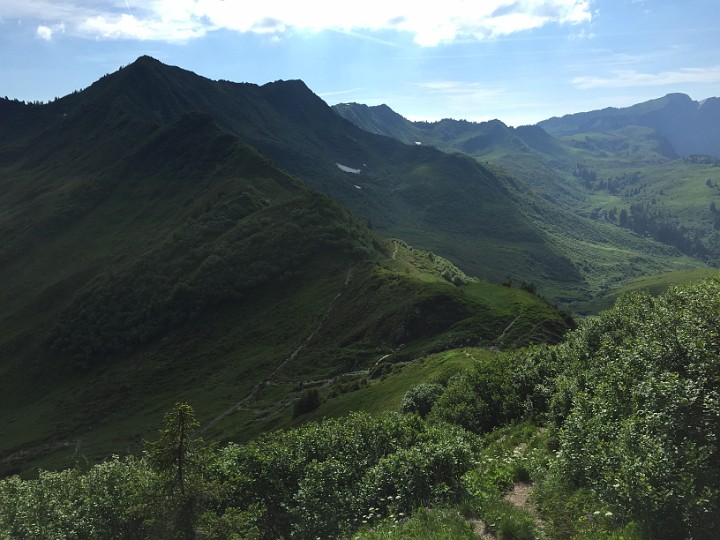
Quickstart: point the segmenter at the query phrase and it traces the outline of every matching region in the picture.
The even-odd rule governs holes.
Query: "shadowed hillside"
[[[371,134],[342,119],[300,81],[279,81],[261,86],[209,80],[179,68],[166,66],[149,57],[142,57],[132,64],[100,80],[87,89],[50,104],[41,110],[43,124],[63,123],[76,124],[89,118],[115,130],[118,121],[171,123],[187,112],[199,111],[210,116],[220,127],[235,135],[312,188],[332,197],[381,234],[398,237],[416,246],[434,251],[452,260],[465,271],[499,283],[507,278],[533,280],[549,288],[567,290],[582,286],[582,277],[544,232],[537,229],[517,207],[505,176],[498,176],[475,161],[459,156],[449,156],[433,148],[404,145],[392,139]]]
[[[154,61],[140,60],[138,73],[129,67],[84,91],[46,105],[2,104],[18,131],[4,133],[0,146],[0,306],[0,394],[0,472],[27,470],[34,465],[62,466],[119,452],[135,451],[164,410],[179,400],[193,401],[208,434],[219,438],[248,438],[292,422],[293,405],[307,380],[329,385],[337,377],[363,378],[377,361],[404,362],[460,342],[504,346],[559,339],[570,321],[533,294],[473,280],[444,259],[377,236],[336,202],[311,190],[203,112],[181,112],[196,80],[167,82],[167,95],[156,99],[159,86],[130,84],[143,70],[158,67]],[[452,163],[472,167],[468,160]]]

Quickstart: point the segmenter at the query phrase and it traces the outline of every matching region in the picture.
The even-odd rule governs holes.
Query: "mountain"
[[[555,137],[538,125],[512,128],[497,120],[479,123],[448,119],[435,122],[412,122],[401,117],[385,106],[370,107],[357,104],[340,104],[333,107],[337,113],[360,126],[405,141],[434,146],[445,151],[468,154],[487,166],[499,167],[513,176],[512,196],[516,205],[538,230],[543,230],[557,251],[570,260],[583,279],[571,293],[551,289],[552,295],[578,311],[585,312],[584,301],[613,290],[630,278],[669,272],[720,260],[720,250],[713,233],[714,223],[707,211],[707,178],[713,183],[718,173],[712,164],[680,159],[666,138],[647,127],[626,126],[611,132],[587,132]],[[693,190],[685,190],[689,208],[676,218],[678,205],[659,208],[663,201],[672,202],[663,193],[678,192],[678,174],[692,178]],[[620,224],[619,217],[623,210],[629,215],[634,207],[636,219],[633,226],[629,219]],[[684,223],[699,227],[699,245],[693,232],[680,230]],[[632,205],[637,201],[645,210]]]
[[[413,122],[406,119],[385,105],[371,106],[354,103],[341,103],[332,107],[339,115],[367,131],[394,138],[407,144],[430,145],[446,151],[467,153],[476,157],[488,156],[498,151],[530,152],[538,152],[550,155],[563,154],[563,148],[552,137],[536,126],[523,126],[516,129],[508,126],[499,120],[484,122],[471,122],[463,120],[445,119],[435,122]]]
[[[400,238],[419,248],[428,249],[450,259],[466,272],[497,282],[508,279],[534,281],[541,287],[568,292],[582,285],[582,276],[544,233],[536,228],[517,207],[512,195],[512,180],[492,172],[474,160],[461,156],[450,156],[431,147],[402,144],[392,139],[371,134],[342,119],[300,81],[279,81],[261,86],[223,81],[212,81],[176,67],[167,66],[149,57],[142,57],[132,64],[98,81],[80,94],[69,96],[52,104],[49,110],[58,118],[71,119],[81,111],[98,116],[111,127],[114,118],[126,115],[145,121],[168,123],[189,112],[200,111],[208,115],[222,128],[235,135],[312,188],[332,197],[381,234]]]
[[[538,125],[553,135],[560,136],[571,135],[584,132],[611,132],[626,126],[638,126],[650,128],[669,142],[678,155],[687,157],[691,155],[708,155],[720,159],[720,98],[713,97],[697,102],[684,94],[676,93],[625,108],[609,108],[557,117],[542,121]]]
[[[333,200],[307,187],[236,134],[240,127],[279,156],[284,150],[293,162],[316,163],[303,152],[326,143],[324,134],[300,149],[282,143],[276,129],[301,137],[303,121],[317,121],[323,110],[342,128],[349,127],[300,83],[278,83],[263,87],[210,81],[145,58],[83,90],[45,105],[0,101],[0,141],[0,449],[0,472],[25,471],[36,465],[55,467],[137,449],[173,402],[193,402],[208,437],[243,439],[302,420],[293,417],[293,404],[308,385],[341,394],[371,383],[373,371],[458,344],[481,344],[504,347],[558,339],[572,322],[565,316],[531,293],[470,278],[445,259],[378,236]],[[468,182],[495,181],[472,161],[393,144],[388,161],[425,155],[428,171],[448,164],[469,175]],[[308,174],[319,181],[342,179],[341,193],[353,176],[322,160],[317,167],[337,175]],[[387,140],[368,135],[369,145],[381,157]],[[222,95],[228,95],[221,123],[198,104],[221,116]],[[409,193],[411,180],[427,179],[420,173],[402,182]]]

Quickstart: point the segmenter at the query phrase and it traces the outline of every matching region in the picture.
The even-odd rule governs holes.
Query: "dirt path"
[[[268,384],[272,383],[278,372],[294,360],[307,346],[323,328],[327,320],[352,279],[353,272],[353,268],[349,268],[344,283],[340,290],[331,301],[322,316],[317,326],[295,350],[286,358],[276,366],[270,374],[253,386],[248,394],[239,401],[203,425],[197,430],[196,434],[200,434],[206,431],[215,424],[234,412],[245,408],[244,405],[257,395],[261,388]]]
[[[504,495],[504,499],[514,505],[529,512],[534,515],[536,512],[534,506],[528,500],[533,490],[532,484],[523,482],[519,482],[514,484],[511,490]]]
[[[62,448],[67,448],[75,446],[75,455],[77,455],[81,443],[81,439],[75,440],[66,440],[42,443],[34,446],[21,449],[3,458],[0,462],[3,465],[12,465],[15,463],[23,463]]]
[[[520,318],[522,315],[522,313],[519,315],[509,323],[507,327],[505,327],[500,336],[497,337],[495,341],[498,345],[502,345],[503,340],[505,336],[511,329]]]
[[[496,540],[497,537],[491,532],[489,530],[484,522],[476,519],[471,519],[473,520],[469,520],[473,527],[474,532],[477,536],[483,540]]]

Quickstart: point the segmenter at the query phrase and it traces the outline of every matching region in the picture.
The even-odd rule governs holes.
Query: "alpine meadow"
[[[595,109],[513,128],[500,121],[409,120],[386,105],[328,104],[300,80],[254,83],[213,80],[145,55],[77,91],[47,102],[0,99],[0,539],[489,539],[712,539],[720,526],[720,251],[720,98],[697,101],[679,92],[626,107]]]

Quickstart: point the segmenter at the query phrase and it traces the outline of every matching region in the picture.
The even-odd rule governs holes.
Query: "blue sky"
[[[552,116],[611,106],[625,106],[679,91],[699,100],[720,94],[720,11],[717,0],[448,0],[421,2],[414,0],[305,0],[0,0],[0,95],[25,100],[48,100],[82,88],[144,54],[211,78],[261,84],[280,79],[301,79],[329,104],[352,101],[374,105],[384,103],[410,119],[434,120],[448,117],[479,121],[498,118],[511,125],[530,124]]]

